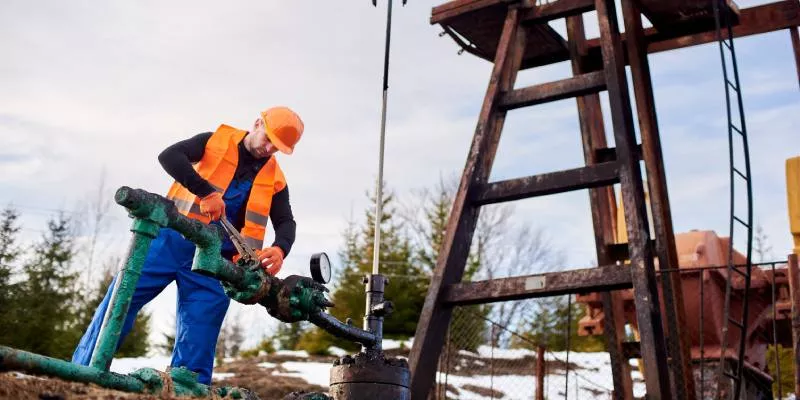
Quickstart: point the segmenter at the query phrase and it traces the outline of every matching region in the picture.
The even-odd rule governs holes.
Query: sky
[[[277,156],[287,178],[298,228],[297,239],[280,275],[307,274],[308,257],[319,250],[336,255],[348,218],[362,218],[377,177],[386,1],[373,8],[369,2],[187,1],[39,1],[5,0],[0,7],[0,204],[11,204],[22,213],[23,239],[27,244],[38,238],[57,209],[85,219],[79,211],[98,199],[98,188],[107,200],[122,185],[164,194],[171,182],[156,160],[158,153],[172,143],[201,132],[213,131],[221,122],[248,130],[261,110],[278,104],[294,108],[305,122],[305,133],[292,156]],[[462,172],[492,65],[469,54],[458,55],[458,46],[428,22],[434,2],[411,1],[402,9],[396,1],[393,15],[384,176],[389,188],[400,197]],[[718,46],[712,44],[651,55],[650,61],[675,232],[710,229],[728,235],[728,152],[725,107]],[[781,31],[736,40],[751,152],[756,224],[763,226],[776,259],[784,259],[791,248],[786,205],[784,161],[800,154],[800,95],[789,33]],[[574,99],[509,112],[489,181],[520,177],[584,165]],[[514,223],[543,229],[570,268],[590,267],[595,260],[588,196],[582,191],[515,202]],[[91,271],[125,249],[130,221],[120,207],[113,204],[102,226]],[[171,328],[176,293],[172,285],[144,309],[154,314],[155,338]],[[275,324],[264,310],[232,304],[228,316],[239,317],[250,327],[251,339],[269,333]],[[517,88],[570,76],[569,65],[562,63],[519,73]],[[593,14],[586,14],[588,36],[598,34]],[[741,0],[741,8],[764,3]],[[563,22],[552,26],[564,34]]]

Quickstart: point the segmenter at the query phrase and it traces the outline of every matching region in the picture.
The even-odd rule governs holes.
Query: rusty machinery
[[[745,298],[742,294],[746,289],[749,293],[747,297],[751,313],[746,324],[744,362],[750,380],[757,381],[761,387],[769,387],[772,382],[771,373],[780,366],[767,364],[767,347],[774,342],[787,348],[796,346],[800,335],[800,320],[792,316],[800,299],[793,279],[800,279],[796,258],[800,251],[800,170],[800,156],[786,160],[786,187],[790,229],[794,242],[794,254],[785,262],[764,264],[753,270],[750,287],[746,288],[743,274],[734,274],[731,278],[734,295],[731,299],[731,308],[739,315]],[[700,371],[698,381],[705,381],[703,375],[707,372],[704,366],[709,360],[719,360],[723,355],[722,337],[723,305],[729,272],[725,268],[729,255],[737,269],[743,269],[746,264],[745,256],[734,249],[731,255],[731,238],[718,236],[714,231],[694,231],[674,235],[680,264],[673,270],[660,270],[658,274],[672,274],[679,277],[684,298],[684,309],[686,316],[685,334],[689,337],[692,361]],[[599,335],[604,333],[604,312],[601,298],[597,293],[577,296],[577,301],[586,305],[586,314],[579,322],[579,335]],[[624,290],[621,297],[626,321],[630,322],[634,331],[638,330],[633,307],[633,292]],[[738,341],[741,333],[730,331],[728,341]],[[725,349],[725,358],[738,358],[732,349]],[[712,384],[704,391],[706,396],[711,395]],[[618,235],[618,240],[623,239],[624,235]],[[618,220],[619,227],[624,221]],[[795,381],[800,383],[800,375]]]

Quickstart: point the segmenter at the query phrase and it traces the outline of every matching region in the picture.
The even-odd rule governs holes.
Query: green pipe
[[[125,266],[117,277],[108,309],[105,315],[92,356],[90,365],[95,368],[107,371],[109,368],[117,348],[121,333],[131,302],[137,284],[152,241],[158,233],[159,226],[151,221],[136,218],[131,229],[134,233],[128,252]]]
[[[18,370],[61,378],[67,380],[88,383],[94,383],[107,388],[139,393],[146,392],[146,385],[136,378],[73,363],[20,350],[13,349],[5,346],[0,346],[0,370]]]

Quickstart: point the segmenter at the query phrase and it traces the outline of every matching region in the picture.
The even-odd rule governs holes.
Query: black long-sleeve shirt
[[[158,159],[164,170],[178,182],[200,198],[204,197],[215,191],[208,181],[201,177],[191,165],[202,160],[206,145],[212,133],[206,132],[176,143],[168,147],[158,155]],[[275,242],[271,245],[280,247],[283,251],[284,255],[288,255],[295,240],[296,226],[290,204],[288,185],[282,190],[274,194],[271,205],[269,217],[275,231]],[[234,174],[234,180],[254,180],[258,172],[268,160],[268,158],[259,159],[254,157],[245,147],[243,141],[238,146],[239,158],[237,168]],[[239,231],[244,225],[246,207],[242,207],[239,211],[236,218],[231,222]]]

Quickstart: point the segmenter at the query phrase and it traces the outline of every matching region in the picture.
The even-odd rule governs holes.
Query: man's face
[[[269,140],[265,132],[264,124],[262,119],[258,118],[254,124],[253,128],[249,134],[245,137],[245,146],[255,158],[267,158],[279,150],[269,141]]]

